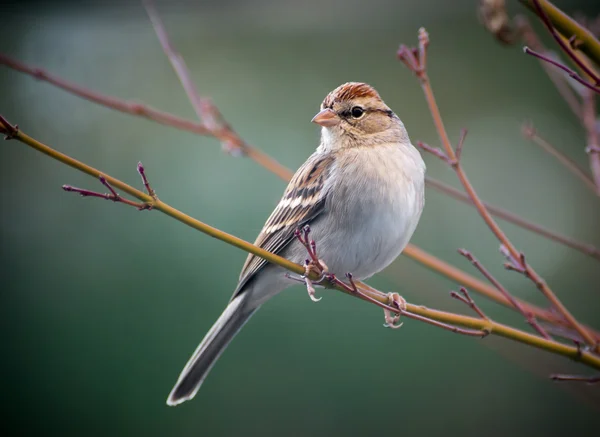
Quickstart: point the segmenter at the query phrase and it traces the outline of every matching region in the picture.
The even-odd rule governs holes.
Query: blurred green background
[[[166,397],[190,354],[224,308],[234,288],[245,254],[164,216],[61,192],[62,183],[102,190],[99,183],[12,140],[0,147],[1,327],[4,334],[0,370],[3,435],[221,436],[238,435],[466,435],[597,435],[598,388],[550,383],[549,372],[590,372],[562,359],[496,338],[481,340],[463,337],[410,320],[399,330],[385,330],[381,310],[336,292],[324,291],[322,302],[313,305],[300,285],[265,304],[227,350],[194,400],[174,409],[165,405]],[[423,25],[431,32],[430,75],[449,132],[455,140],[462,126],[470,129],[464,152],[464,165],[483,198],[554,230],[600,246],[598,199],[551,157],[521,137],[521,124],[528,119],[560,149],[586,168],[585,134],[537,63],[517,47],[501,47],[477,22],[475,1],[410,0],[398,1],[230,1],[157,3],[175,47],[182,53],[203,96],[211,96],[240,135],[294,170],[316,148],[319,131],[310,121],[326,93],[346,80],[372,83],[405,123],[412,138],[439,144],[417,80],[394,57],[399,43],[415,44],[417,29]],[[34,138],[140,188],[136,165],[141,159],[161,199],[203,221],[248,240],[254,239],[286,184],[248,159],[230,157],[221,151],[218,142],[107,109],[0,66],[0,112]],[[1,8],[0,51],[102,93],[135,100],[193,119],[194,114],[139,2],[3,2]],[[497,242],[472,209],[429,189],[425,212],[412,242],[477,276],[455,249],[469,248],[519,297],[546,305],[532,285],[520,276],[503,270]],[[502,226],[578,318],[599,328],[600,272],[598,261],[503,222]],[[458,286],[402,256],[392,266],[369,282],[378,288],[402,293],[410,302],[468,313],[468,309],[449,298],[448,291]],[[473,293],[483,310],[494,318],[526,329],[521,317]],[[428,174],[458,187],[454,174],[435,159],[427,155]],[[567,12],[582,11],[595,17],[600,9],[593,1],[557,1]],[[511,12],[524,11],[517,2],[508,0]]]

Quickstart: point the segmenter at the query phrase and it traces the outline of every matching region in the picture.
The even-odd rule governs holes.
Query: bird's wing
[[[326,196],[325,184],[335,160],[331,154],[326,155],[318,152],[313,154],[295,174],[288,185],[281,200],[264,225],[254,244],[270,252],[278,254],[295,238],[294,234],[295,230],[309,223],[322,213],[324,207]],[[239,294],[246,284],[266,265],[267,261],[250,253],[240,274],[240,280],[232,299]]]

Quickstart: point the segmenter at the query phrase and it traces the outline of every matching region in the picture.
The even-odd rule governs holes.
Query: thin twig
[[[210,127],[216,137],[221,141],[223,149],[228,152],[246,154],[247,144],[231,127],[224,119],[218,108],[214,105],[210,99],[201,97],[192,79],[184,59],[176,50],[171,42],[163,22],[153,4],[151,0],[142,0],[165,54],[168,58],[180,81],[199,119],[203,121],[206,125]]]
[[[562,40],[560,35],[557,31],[544,10],[541,6],[539,0],[532,0],[534,6],[539,16],[552,36],[561,47],[562,49],[584,73],[591,78],[596,85],[600,84],[600,78],[593,69],[589,68],[588,65],[579,58],[569,44],[567,44]],[[596,92],[600,92],[598,88]]]
[[[578,241],[552,231],[538,224],[531,222],[504,209],[484,201],[485,206],[491,214],[497,217],[549,239],[569,247],[594,258],[600,260],[600,249],[588,243]],[[469,196],[463,192],[451,186],[431,177],[426,176],[426,185],[439,191],[453,198],[471,206],[475,206]]]
[[[551,64],[564,71],[567,75],[575,80],[587,88],[597,93],[600,93],[600,87],[595,86],[584,79],[576,73],[576,72],[565,65],[547,56],[537,52],[533,50],[527,46],[524,46],[523,49],[524,53],[531,55],[550,64]]]
[[[523,315],[528,323],[543,337],[547,339],[551,339],[550,335],[541,327],[533,315],[525,310],[509,291],[477,260],[470,252],[464,249],[459,249],[458,252],[472,263],[483,275],[491,283],[510,301],[512,306]]]
[[[554,85],[559,93],[577,118],[581,119],[582,110],[581,109],[581,103],[578,96],[574,92],[572,87],[567,82],[567,78],[543,60],[540,60],[539,64],[546,73],[551,81]],[[519,16],[515,18],[518,28],[525,45],[531,47],[534,51],[545,54],[549,54],[548,50],[543,45],[540,39],[525,16]]]
[[[10,68],[51,84],[79,97],[124,113],[145,118],[172,127],[201,135],[214,137],[220,139],[217,132],[204,123],[193,122],[166,112],[160,111],[142,103],[124,100],[96,92],[53,75],[42,69],[29,66],[0,53],[0,63]],[[245,142],[245,154],[257,163],[284,180],[289,180],[293,173],[287,168],[268,155]]]
[[[111,193],[101,193],[68,185],[63,185],[62,188],[64,191],[77,193],[84,197],[92,197],[101,198],[115,202],[122,203],[134,207],[139,210],[152,210],[153,208],[154,202],[158,200],[155,192],[150,186],[145,173],[145,169],[140,161],[137,167],[137,169],[142,178],[143,183],[149,196],[153,199],[151,202],[135,202],[120,196],[108,181],[105,176],[101,174],[98,178],[101,184],[105,186],[109,191]]]
[[[600,383],[600,375],[590,376],[574,375],[558,374],[554,374],[549,377],[555,381],[563,381],[584,382],[590,384]]]
[[[460,287],[460,292],[462,295],[455,291],[450,291],[450,296],[464,303],[468,306],[479,315],[482,319],[489,320],[489,319],[485,314],[473,300],[465,287]]]
[[[407,62],[406,58],[410,52],[414,57],[414,52],[405,49],[401,46],[397,56],[407,65],[416,64],[419,68],[412,70],[419,79],[437,131],[446,154],[451,161],[456,161],[453,168],[464,188],[487,225],[496,237],[507,249],[515,259],[519,259],[520,253],[498,225],[481,200],[474,189],[460,163],[457,159],[446,130],[435,98],[427,72],[422,66],[418,60]],[[594,350],[598,350],[599,344],[589,330],[582,325],[577,320],[562,303],[543,279],[534,269],[527,264],[523,267],[527,276],[550,302],[553,307],[585,340]],[[422,37],[426,32],[419,30],[419,46],[427,47]]]
[[[558,160],[562,164],[587,186],[594,192],[596,192],[596,186],[593,181],[583,169],[576,163],[557,149],[545,139],[539,135],[534,127],[531,123],[525,123],[522,128],[522,132],[525,138],[531,141]]]

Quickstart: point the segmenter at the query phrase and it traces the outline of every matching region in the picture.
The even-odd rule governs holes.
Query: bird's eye
[[[361,118],[364,114],[364,109],[358,106],[356,106],[351,109],[351,113],[352,117],[356,119]]]

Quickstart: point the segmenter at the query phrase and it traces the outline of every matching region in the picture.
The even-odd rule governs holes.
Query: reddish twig
[[[485,206],[490,213],[495,216],[523,228],[554,241],[569,247],[594,258],[600,261],[600,249],[588,243],[580,242],[560,234],[554,232],[542,226],[524,219],[504,209],[491,204],[487,202],[483,202]],[[429,176],[426,176],[426,185],[473,207],[474,205],[469,196],[463,192]]]
[[[565,76],[543,60],[539,60],[539,64],[553,83],[559,93],[577,118],[581,120],[582,109],[580,100],[571,87],[567,82],[567,78]],[[526,46],[531,47],[534,51],[545,54],[549,52],[542,44],[540,39],[525,16],[517,16],[516,20],[521,36]]]
[[[557,149],[545,139],[540,136],[539,135],[534,127],[531,123],[524,123],[522,130],[524,137],[540,147],[545,151],[554,157],[570,171],[588,187],[593,191],[596,192],[596,186],[593,181],[584,170],[579,167],[576,163]]]
[[[454,163],[453,168],[459,180],[485,222],[500,243],[504,245],[513,258],[519,259],[520,253],[498,225],[477,194],[460,163],[456,158],[456,153],[452,146],[443,122],[440,111],[434,96],[430,81],[422,60],[416,59],[415,50],[406,49],[402,45],[397,55],[411,70],[419,79],[444,151],[450,161]],[[576,330],[595,351],[599,346],[594,337],[568,310],[536,271],[527,264],[524,268],[527,275],[566,322]],[[419,32],[419,49],[417,53],[424,51],[428,43],[426,39],[427,34],[422,28]]]
[[[482,319],[489,320],[489,319],[477,305],[472,298],[465,287],[460,287],[460,294],[455,291],[450,291],[450,296],[464,303],[468,306],[479,315]]]
[[[551,339],[550,335],[540,326],[535,317],[531,313],[526,311],[509,291],[503,286],[499,282],[470,252],[464,249],[459,249],[458,252],[472,263],[488,281],[494,285],[510,302],[512,306],[524,316],[526,320],[540,335],[546,339]]]
[[[224,135],[221,131],[215,131],[205,124],[191,121],[150,107],[141,103],[124,100],[101,94],[53,75],[42,69],[29,66],[0,53],[0,63],[10,68],[51,84],[84,99],[118,111],[124,113],[145,118],[167,126],[201,135],[214,137],[218,139]],[[246,156],[287,182],[291,178],[292,172],[287,168],[268,155],[245,142],[244,149]]]
[[[584,79],[576,73],[576,72],[565,65],[547,56],[537,52],[526,46],[524,46],[523,49],[524,53],[531,55],[552,65],[553,65],[562,70],[569,76],[587,88],[597,93],[600,93],[600,87],[595,86]]]
[[[538,0],[531,0],[537,12],[537,14],[542,20],[544,24],[551,34],[554,39],[560,45],[562,49],[581,70],[594,81],[596,85],[600,84],[600,79],[593,70],[586,65],[574,52],[571,46],[565,43],[553,25],[546,13],[541,6]],[[596,92],[600,92],[598,87]]]
[[[203,121],[212,131],[215,137],[219,139],[224,150],[230,153],[237,154],[247,154],[247,144],[232,128],[224,119],[218,108],[214,105],[210,99],[201,97],[192,79],[184,59],[176,50],[171,42],[163,22],[153,4],[151,0],[143,0],[144,5],[165,54],[168,58],[180,81],[199,119]]]
[[[573,375],[559,374],[553,374],[549,377],[555,381],[563,381],[584,382],[590,384],[600,383],[600,375],[590,376]]]
[[[84,197],[94,197],[125,204],[134,207],[139,210],[150,210],[153,208],[153,204],[149,202],[135,202],[120,196],[106,179],[103,175],[99,175],[99,180],[109,191],[109,193],[101,193],[85,189],[78,188],[68,185],[63,185],[62,188],[64,191],[77,193]],[[148,193],[154,200],[158,200],[155,191],[150,186],[145,173],[145,170],[141,162],[139,162],[137,168],[143,183]]]

